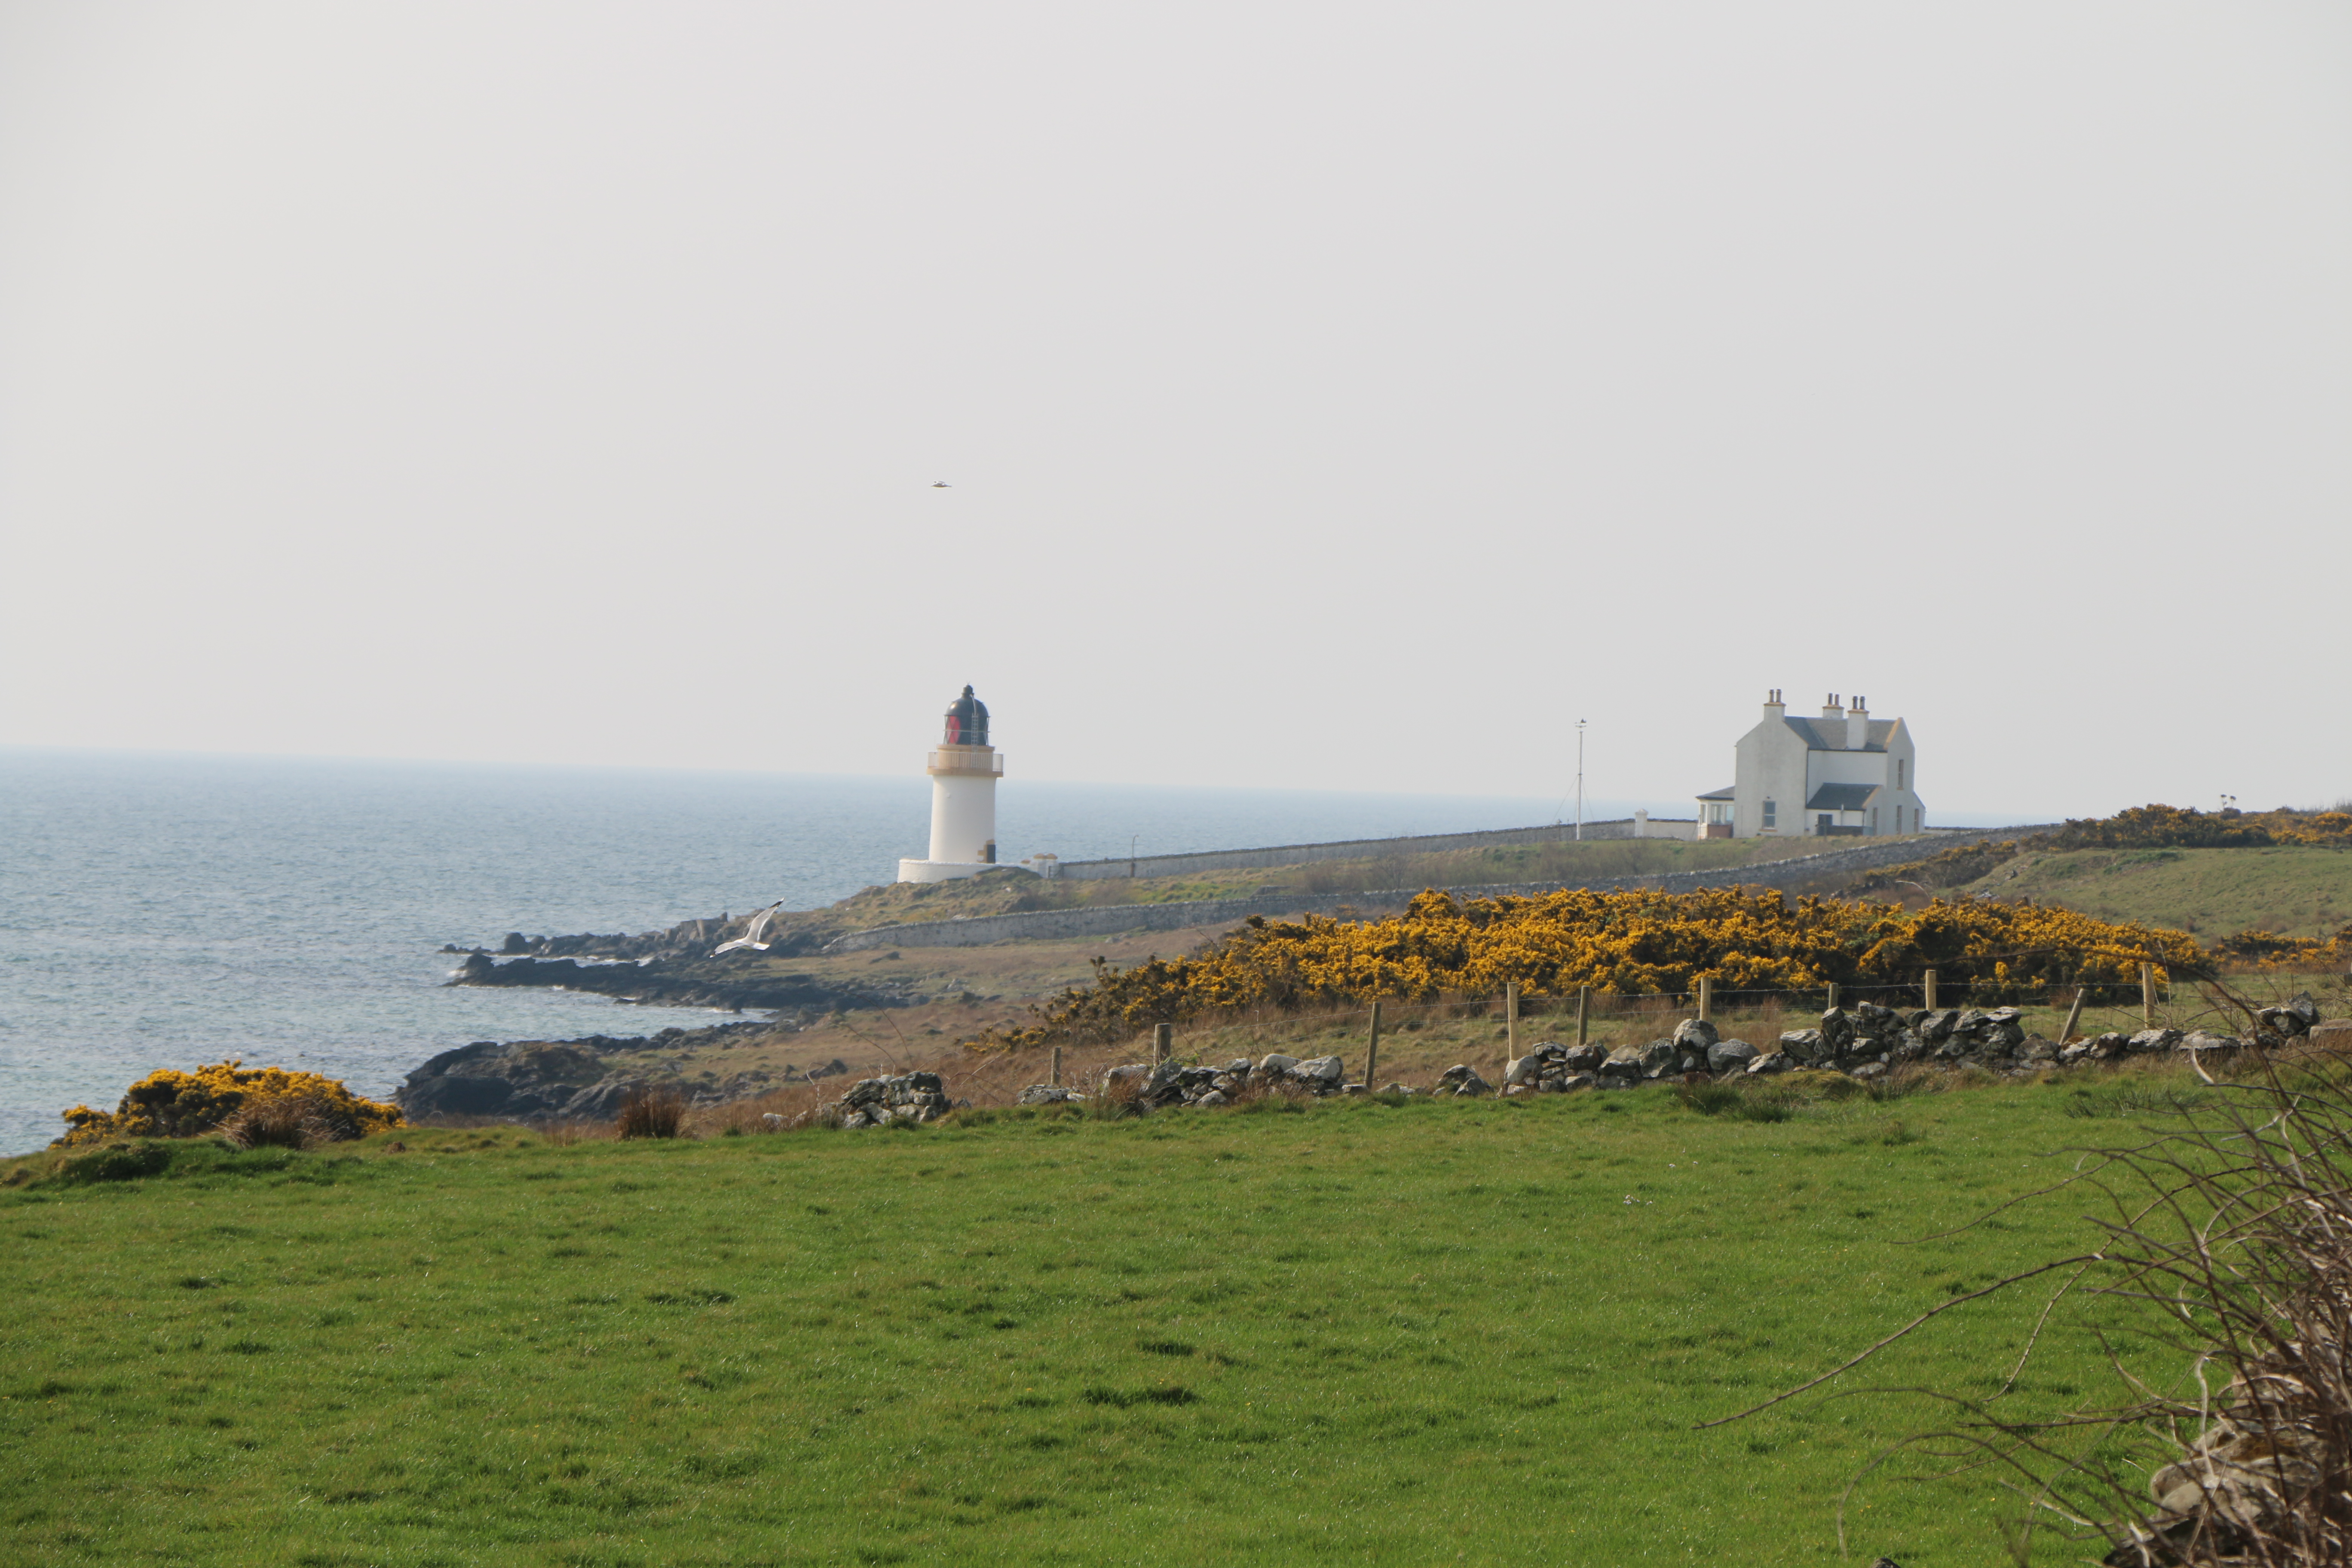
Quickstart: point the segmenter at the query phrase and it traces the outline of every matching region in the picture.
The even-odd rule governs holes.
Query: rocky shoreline
[[[656,1005],[709,1007],[740,1012],[751,1007],[808,1016],[854,1009],[873,1009],[915,1005],[922,999],[902,984],[854,984],[833,983],[803,974],[744,974],[723,960],[656,958],[637,962],[597,962],[569,958],[516,957],[501,961],[478,951],[469,954],[446,984],[462,986],[508,986],[564,989],[608,995],[620,1002]]]
[[[629,1089],[676,1079],[652,1070],[656,1056],[769,1041],[779,1035],[797,1033],[793,1025],[746,1021],[696,1029],[668,1028],[645,1037],[595,1036],[562,1041],[477,1042],[439,1053],[408,1074],[391,1098],[413,1121],[482,1117],[534,1123],[610,1120]],[[793,1084],[847,1075],[847,1066],[836,1058],[805,1068],[789,1062],[773,1070],[754,1069],[691,1087],[688,1103],[700,1106],[728,1103]]]

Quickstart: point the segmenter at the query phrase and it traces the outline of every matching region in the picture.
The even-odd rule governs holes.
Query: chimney
[[[1826,697],[1821,717],[1822,721],[1819,728],[1832,748],[1837,748],[1842,742],[1844,712],[1841,700],[1837,694],[1831,694]]]
[[[1846,716],[1845,749],[1859,751],[1866,749],[1869,734],[1869,721],[1865,699],[1857,695]]]
[[[1769,722],[1784,719],[1786,710],[1780,689],[1769,689],[1764,704],[1763,714],[1765,721]]]

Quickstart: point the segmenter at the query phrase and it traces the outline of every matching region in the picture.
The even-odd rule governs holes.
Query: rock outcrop
[[[688,1084],[663,1071],[674,1053],[742,1043],[775,1035],[776,1025],[745,1021],[695,1030],[669,1028],[647,1037],[619,1037],[598,1036],[562,1041],[477,1042],[439,1053],[408,1074],[391,1097],[412,1121],[482,1117],[533,1123],[608,1120],[617,1113],[621,1100],[631,1088],[667,1082],[683,1090],[695,1106],[715,1105],[762,1094],[783,1084],[847,1072],[839,1059],[813,1069],[740,1072],[726,1079]]]
[[[519,956],[502,962],[478,952],[467,955],[446,984],[462,986],[558,988],[609,995],[620,1001],[665,1005],[713,1007],[739,1011],[748,1008],[770,1009],[808,1016],[846,1009],[907,1006],[922,1000],[902,984],[844,984],[803,974],[748,974],[730,961],[688,958],[650,960],[641,963]]]

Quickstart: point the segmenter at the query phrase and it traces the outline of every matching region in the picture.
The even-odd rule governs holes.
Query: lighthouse
[[[937,882],[978,875],[996,865],[994,788],[1003,770],[1003,758],[989,742],[989,711],[968,684],[946,711],[941,743],[929,754],[928,770],[934,783],[929,858],[899,860],[899,882]]]

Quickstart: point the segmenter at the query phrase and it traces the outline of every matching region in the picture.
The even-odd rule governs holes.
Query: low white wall
[[[1241,849],[1061,862],[1057,876],[1087,879],[1174,876],[1222,870],[1277,867],[1335,859],[1370,859],[1507,846],[1574,841],[1579,834],[1573,823],[1465,833]],[[1633,818],[1584,824],[1582,836],[1585,840],[1625,839],[1633,837]],[[1696,823],[1690,820],[1652,818],[1646,826],[1648,837],[1689,839],[1695,837]]]

